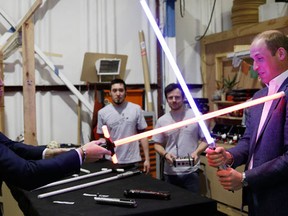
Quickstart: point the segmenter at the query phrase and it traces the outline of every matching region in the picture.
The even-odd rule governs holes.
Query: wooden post
[[[4,65],[3,60],[4,62],[3,52],[0,52],[0,131],[3,133],[5,133],[5,123],[4,118],[5,114],[4,109],[4,78]]]
[[[153,104],[151,91],[150,84],[150,79],[148,65],[146,48],[144,35],[143,31],[139,31],[139,37],[141,53],[143,69],[144,76],[145,92],[147,100],[147,110],[148,112],[152,112],[153,110]]]
[[[77,144],[79,144],[80,146],[81,142],[81,132],[82,130],[81,117],[82,103],[79,99],[78,101],[77,111],[78,119],[78,124],[77,139]]]
[[[26,21],[22,27],[22,39],[23,69],[23,91],[24,113],[24,135],[25,143],[33,145],[38,145],[37,141],[36,118],[36,109],[35,94],[36,90],[35,85],[35,68],[34,45],[34,24],[31,17],[30,19]]]

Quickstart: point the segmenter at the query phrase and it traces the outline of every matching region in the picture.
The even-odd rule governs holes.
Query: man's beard
[[[123,103],[123,100],[119,99],[118,99],[113,102],[118,105],[119,105]]]

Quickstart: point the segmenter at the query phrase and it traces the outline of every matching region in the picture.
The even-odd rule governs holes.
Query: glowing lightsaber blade
[[[193,111],[196,117],[200,116],[201,114],[198,109],[198,108],[193,99],[184,79],[179,69],[163,36],[151,12],[145,0],[140,0],[140,2],[145,13],[157,37],[159,42],[161,45],[164,52],[165,53],[168,60],[182,88],[187,100],[188,100],[189,104]],[[208,144],[210,144],[210,147],[215,147],[215,143],[213,138],[212,138],[210,133],[204,121],[200,120],[199,119],[199,124]]]
[[[115,146],[114,142],[112,140],[107,126],[105,124],[103,127],[102,125],[102,129],[105,139],[106,137],[106,141],[107,149],[111,151],[111,157],[112,161],[114,164],[118,163],[118,160],[114,150]]]
[[[285,94],[282,90],[281,92],[267,96],[256,99],[232,106],[225,108],[212,112],[192,118],[185,120],[172,124],[155,129],[141,133],[124,138],[114,141],[114,146],[118,146],[144,138],[151,136],[171,130],[186,126],[187,125],[210,119],[214,117],[220,116],[228,113],[246,108],[260,104],[268,101],[277,99],[285,96]]]

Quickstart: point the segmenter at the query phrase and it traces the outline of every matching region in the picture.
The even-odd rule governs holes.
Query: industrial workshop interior
[[[202,127],[205,138],[213,139],[214,144],[228,149],[237,145],[245,130],[244,108],[229,111],[217,115],[217,111],[245,103],[262,87],[257,72],[253,70],[253,60],[250,56],[250,44],[255,35],[267,30],[279,30],[287,34],[288,30],[288,10],[287,1],[265,0],[94,0],[0,0],[0,90],[0,131],[11,140],[34,146],[49,146],[74,150],[89,142],[100,138],[97,132],[98,111],[111,102],[110,83],[115,78],[123,79],[127,85],[127,101],[135,103],[142,108],[147,125],[143,136],[148,138],[150,163],[149,175],[142,172],[138,175],[120,178],[121,173],[102,173],[107,163],[114,165],[112,161],[102,159],[81,168],[79,173],[63,179],[71,179],[99,172],[99,176],[86,180],[87,184],[93,180],[96,184],[42,199],[38,196],[55,189],[24,190],[16,187],[12,192],[5,182],[5,174],[0,173],[0,181],[2,185],[0,193],[0,208],[4,216],[67,215],[174,215],[173,211],[182,212],[193,212],[193,215],[238,216],[248,216],[249,212],[247,206],[242,207],[242,189],[233,191],[224,189],[216,176],[217,168],[209,166],[205,153],[201,152],[199,173],[200,181],[200,195],[162,181],[163,163],[162,156],[155,151],[152,136],[157,120],[170,110],[165,97],[164,88],[171,83],[179,83],[185,94],[185,106],[192,109],[199,119],[189,124],[197,124],[203,120],[207,123]],[[128,200],[123,191],[131,188],[141,190],[153,196],[144,199],[137,197]],[[83,195],[83,193],[95,193],[97,197],[116,196],[116,202],[99,204],[95,198]],[[59,191],[82,183],[82,181],[56,186]],[[183,166],[191,166],[189,156],[177,159],[185,161]],[[215,116],[204,118],[200,117],[216,112]],[[144,152],[139,143],[142,159],[144,162]],[[244,164],[236,169],[243,173]],[[137,202],[137,206],[128,203],[133,200]],[[169,194],[169,199],[163,200],[163,196]],[[138,169],[143,170],[142,161]],[[121,206],[120,202],[129,206]]]

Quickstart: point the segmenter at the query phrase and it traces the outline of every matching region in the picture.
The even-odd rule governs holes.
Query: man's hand
[[[166,157],[164,158],[169,165],[170,163],[170,166],[172,166],[174,162],[174,161],[176,158],[177,157],[172,154],[168,153],[164,156]]]
[[[143,166],[143,170],[147,175],[149,173],[150,169],[150,161],[145,160]]]
[[[218,147],[215,149],[207,148],[206,151],[206,155],[207,161],[210,166],[218,168],[219,167],[226,164],[231,157],[229,157],[230,154],[222,147]]]
[[[238,190],[242,188],[242,182],[241,184],[242,178],[242,173],[239,172],[234,169],[230,168],[228,168],[224,170],[220,169],[217,171],[217,175],[219,178],[220,183],[223,187],[223,188],[227,190],[232,191]]]
[[[101,147],[100,144],[102,144],[106,141],[102,139],[101,140],[97,140],[87,143],[81,147],[85,151],[86,155],[85,156],[85,161],[83,161],[88,163],[98,161],[98,160],[103,158],[105,154],[106,155],[111,155],[111,152],[105,148]],[[84,158],[84,153],[79,147],[81,154],[82,158]]]

